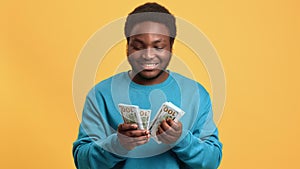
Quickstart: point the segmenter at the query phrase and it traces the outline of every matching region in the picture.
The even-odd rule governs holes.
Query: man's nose
[[[147,48],[143,50],[143,54],[142,54],[144,59],[149,60],[153,59],[155,56],[154,48],[149,48],[151,47]]]

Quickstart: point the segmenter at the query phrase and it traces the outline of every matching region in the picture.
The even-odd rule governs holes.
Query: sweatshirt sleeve
[[[92,90],[88,95],[86,99],[82,116],[82,121],[80,125],[79,130],[78,139],[74,142],[73,147],[73,155],[75,164],[78,169],[95,169],[102,168],[100,169],[112,168],[120,162],[125,160],[125,157],[121,157],[129,152],[121,146],[118,140],[116,132],[111,128],[107,121],[105,110],[107,110],[105,107],[105,102],[101,95]]]
[[[201,96],[199,110],[198,114],[197,119],[192,129],[188,130],[184,130],[182,136],[172,149],[172,151],[176,153],[179,159],[186,165],[192,168],[211,169],[216,169],[219,165],[221,160],[222,154],[222,145],[218,138],[218,131],[216,126],[213,120],[213,115],[211,103],[208,93],[206,91],[199,96]]]

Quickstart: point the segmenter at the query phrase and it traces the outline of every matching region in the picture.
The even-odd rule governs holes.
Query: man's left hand
[[[182,123],[180,122],[175,122],[175,121],[171,119],[167,119],[167,120],[162,121],[161,125],[159,126],[156,134],[158,139],[162,142],[166,144],[171,144],[177,141],[181,135],[182,133]]]

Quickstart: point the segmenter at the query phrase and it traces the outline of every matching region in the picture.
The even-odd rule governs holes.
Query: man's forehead
[[[169,30],[164,24],[150,21],[146,21],[144,22],[138,23],[133,27],[131,31],[130,36],[146,34],[152,34],[161,35],[170,36],[170,34]]]
[[[151,39],[155,41],[164,41],[169,39],[169,36],[164,35],[162,34],[148,33],[144,33],[142,34],[138,34],[131,36],[131,38],[133,41],[137,41],[150,38]]]

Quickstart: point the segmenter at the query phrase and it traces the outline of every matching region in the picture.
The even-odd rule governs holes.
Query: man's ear
[[[129,54],[129,50],[128,52],[130,38],[128,36],[126,39],[126,55],[128,58]]]
[[[128,42],[126,45],[126,56],[128,57],[129,56],[128,47]]]

